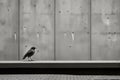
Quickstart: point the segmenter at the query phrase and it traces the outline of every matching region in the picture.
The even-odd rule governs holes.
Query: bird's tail
[[[22,58],[25,59],[25,56]]]
[[[22,58],[24,59],[28,56],[26,55]]]

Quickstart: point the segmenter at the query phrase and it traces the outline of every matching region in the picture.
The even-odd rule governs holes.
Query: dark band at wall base
[[[7,75],[16,74],[61,74],[76,75],[120,75],[120,73],[119,68],[107,68],[109,69],[101,68],[0,68],[0,75],[9,74]]]

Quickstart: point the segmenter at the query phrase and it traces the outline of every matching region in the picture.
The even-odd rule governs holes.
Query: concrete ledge
[[[111,60],[113,61],[0,61],[0,65],[2,63],[120,63],[120,61],[116,60]]]

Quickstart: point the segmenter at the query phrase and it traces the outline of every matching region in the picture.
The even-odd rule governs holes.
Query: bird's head
[[[37,48],[35,47],[31,47],[32,50],[35,50]]]

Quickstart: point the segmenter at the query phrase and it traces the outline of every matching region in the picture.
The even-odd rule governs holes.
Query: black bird
[[[23,59],[26,59],[24,58],[28,57],[28,62],[30,57],[31,61],[30,59],[31,62],[32,60],[31,56],[32,57],[34,55],[36,47],[31,47],[30,51],[29,49],[28,52],[24,55]]]

